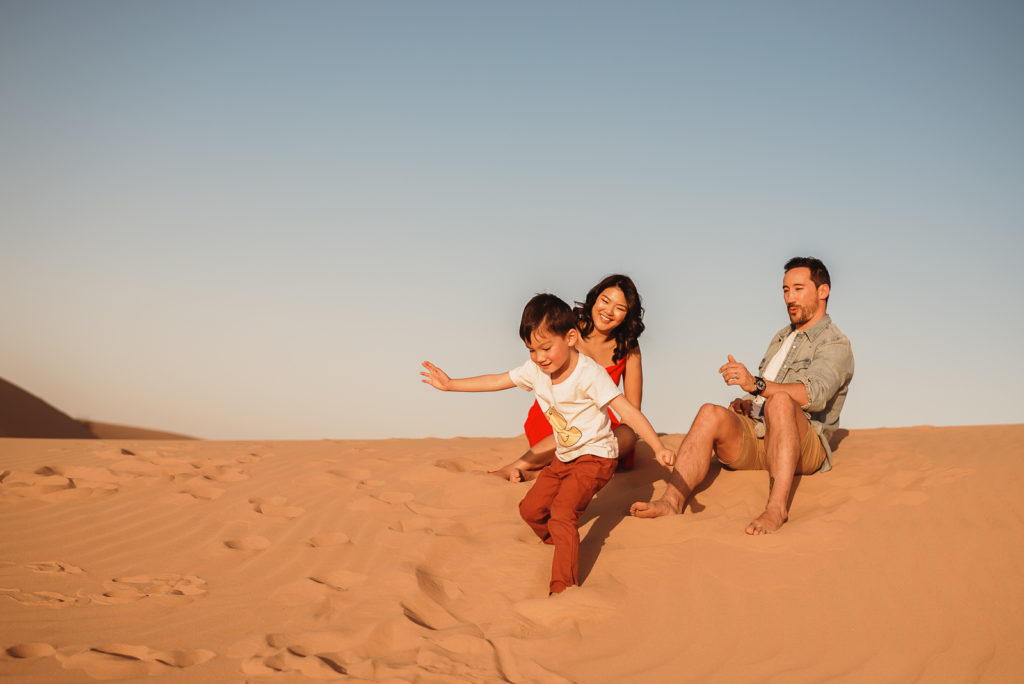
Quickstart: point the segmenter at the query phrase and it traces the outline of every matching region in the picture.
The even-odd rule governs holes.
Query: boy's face
[[[578,337],[578,333],[575,329],[571,330],[563,336],[552,333],[546,329],[542,329],[533,332],[530,342],[526,345],[530,353],[531,360],[539,366],[544,373],[550,376],[553,382],[557,382],[570,372],[572,368],[573,355]]]

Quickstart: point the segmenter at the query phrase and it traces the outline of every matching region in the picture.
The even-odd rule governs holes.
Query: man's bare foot
[[[760,516],[749,524],[745,530],[747,534],[757,536],[772,533],[778,530],[788,520],[788,516],[784,513],[770,509],[766,509]]]
[[[681,513],[681,509],[676,507],[670,500],[663,498],[655,501],[647,502],[635,502],[630,509],[630,514],[636,517],[643,518],[651,518],[677,514]]]

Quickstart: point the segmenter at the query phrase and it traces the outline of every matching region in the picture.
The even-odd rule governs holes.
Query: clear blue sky
[[[518,434],[531,397],[518,389],[491,395],[441,394],[419,383],[419,362],[430,359],[455,376],[504,371],[526,358],[516,331],[523,303],[540,290],[576,299],[608,272],[632,274],[645,301],[645,411],[659,431],[684,432],[701,402],[727,403],[734,395],[715,373],[730,352],[753,367],[787,316],[781,298],[782,265],[790,255],[819,255],[833,272],[830,314],[851,339],[858,367],[842,421],[849,428],[1024,422],[1024,306],[1024,4],[1017,2],[181,2],[0,0],[0,375],[75,416],[225,439],[510,436]]]

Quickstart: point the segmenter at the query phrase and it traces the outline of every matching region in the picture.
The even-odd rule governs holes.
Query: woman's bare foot
[[[777,531],[788,520],[788,516],[783,512],[768,508],[756,519],[749,524],[745,530],[747,534],[757,536],[771,533]]]
[[[649,502],[635,502],[630,509],[630,514],[636,517],[645,518],[662,517],[660,516],[680,514],[681,509],[676,507],[673,502],[665,498]]]
[[[528,468],[529,464],[520,459],[515,462],[493,471],[488,472],[494,474],[513,483],[525,482],[535,479],[538,473],[538,469],[534,469]]]

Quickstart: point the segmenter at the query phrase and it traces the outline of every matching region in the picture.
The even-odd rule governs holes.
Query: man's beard
[[[812,308],[797,305],[797,310],[791,313],[787,307],[787,313],[789,313],[791,319],[791,323],[795,325],[801,325],[809,321],[813,317],[814,311]]]

